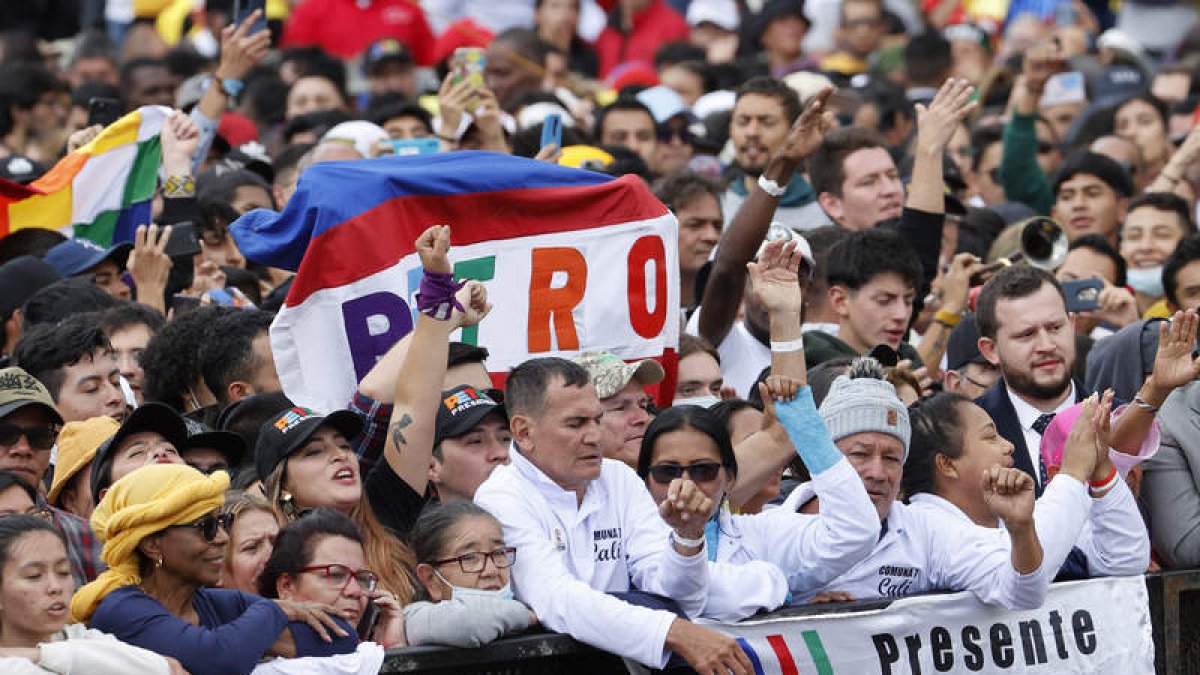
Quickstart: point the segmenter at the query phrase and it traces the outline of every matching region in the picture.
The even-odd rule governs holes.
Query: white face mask
[[[693,405],[708,408],[720,402],[720,399],[711,395],[680,398],[673,399],[672,406]]]
[[[452,598],[456,598],[461,599],[471,597],[512,600],[513,594],[511,584],[507,583],[499,589],[491,590],[471,588],[457,586],[448,581],[436,568],[434,571],[435,575],[452,589]]]
[[[1126,278],[1127,284],[1136,291],[1148,296],[1159,297],[1164,294],[1164,289],[1162,277],[1163,268],[1161,265],[1150,268],[1128,268]]]

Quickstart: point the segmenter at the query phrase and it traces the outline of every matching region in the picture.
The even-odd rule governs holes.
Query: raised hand
[[[835,89],[826,87],[810,99],[788,133],[784,143],[776,153],[775,158],[798,162],[812,154],[820,145],[826,134],[836,126],[836,121],[832,112],[826,110],[826,104]]]
[[[1040,96],[1049,78],[1065,69],[1065,59],[1059,47],[1052,43],[1045,43],[1032,48],[1025,53],[1022,62],[1021,84],[1028,93]]]
[[[776,240],[768,242],[758,261],[746,263],[753,292],[756,298],[769,313],[786,312],[800,313],[802,304],[802,295],[799,283],[798,271],[802,256],[797,249],[797,242]]]
[[[1094,393],[1083,402],[1082,409],[1073,426],[1064,446],[1060,472],[1072,476],[1084,484],[1089,480],[1096,466],[1098,440],[1096,425],[1097,409],[1100,405],[1099,397]]]
[[[978,107],[978,102],[971,100],[975,88],[966,79],[948,78],[928,106],[916,103],[917,124],[916,151],[922,153],[941,155],[961,122]]]
[[[714,511],[714,502],[689,478],[685,476],[674,479],[669,485],[666,498],[659,504],[659,512],[665,522],[682,537],[689,539],[697,539],[703,537],[705,524]]]
[[[953,313],[961,313],[966,309],[970,290],[970,279],[985,266],[979,258],[970,253],[963,252],[955,255],[941,280],[942,299],[940,308]]]
[[[162,148],[162,164],[167,175],[191,174],[191,159],[199,145],[201,135],[198,127],[186,113],[176,110],[163,123],[160,134],[160,140]]]
[[[1110,284],[1107,280],[1101,279],[1104,285],[1098,296],[1098,308],[1092,312],[1093,316],[1107,323],[1117,327],[1124,327],[1138,320],[1139,316],[1136,303],[1136,299],[1127,289]]]
[[[790,401],[794,399],[802,384],[799,380],[791,377],[779,375],[771,375],[762,383],[771,400]],[[765,404],[768,397],[764,396],[763,399]]]
[[[172,228],[168,225],[160,229],[158,225],[139,225],[135,234],[135,245],[128,258],[127,267],[137,290],[137,298],[140,303],[163,309],[163,295],[173,263],[165,250]]]
[[[1100,397],[1096,406],[1091,422],[1095,432],[1096,443],[1095,441],[1096,462],[1089,480],[1094,483],[1102,481],[1107,478],[1113,468],[1109,456],[1109,449],[1113,444],[1113,436],[1111,418],[1114,394],[1112,390],[1108,388]]]
[[[1159,329],[1159,343],[1152,373],[1155,387],[1161,395],[1162,400],[1150,401],[1152,405],[1159,406],[1170,392],[1200,376],[1200,358],[1193,358],[1197,329],[1200,319],[1193,309],[1185,312],[1176,312],[1170,321],[1161,323]]]
[[[455,312],[453,319],[457,327],[468,327],[478,325],[488,314],[492,308],[492,304],[488,302],[487,288],[480,282],[475,280],[470,280],[456,293],[456,298],[463,308],[463,312]]]
[[[984,499],[992,514],[1005,522],[1006,526],[1022,526],[1032,523],[1035,500],[1035,485],[1033,478],[1020,469],[1003,467],[996,465],[984,472],[982,483]]]
[[[450,245],[450,225],[433,225],[427,229],[420,235],[415,244],[423,268],[426,272],[439,273],[452,273],[452,268],[448,256]]]
[[[103,130],[105,126],[98,124],[93,125],[73,132],[68,138],[67,145],[67,152],[71,153],[95,139]]]
[[[215,74],[216,79],[243,79],[257,63],[265,57],[270,48],[270,31],[264,28],[250,36],[249,32],[253,26],[261,17],[261,10],[255,10],[238,26],[228,25],[222,32],[219,64]],[[212,86],[221,86],[215,82]]]

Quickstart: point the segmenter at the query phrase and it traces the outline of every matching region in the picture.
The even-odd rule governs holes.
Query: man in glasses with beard
[[[1051,273],[1029,266],[1021,265],[1003,269],[985,284],[978,298],[976,318],[981,336],[978,345],[983,357],[1000,369],[1001,379],[976,401],[992,418],[1000,435],[1014,445],[1014,466],[1028,473],[1035,479],[1039,497],[1047,480],[1040,452],[1041,436],[1056,414],[1082,400],[1085,392],[1072,379],[1076,359],[1074,317],[1068,314],[1062,289]]]

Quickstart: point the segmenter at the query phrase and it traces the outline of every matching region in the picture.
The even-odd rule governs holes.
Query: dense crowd
[[[4,673],[122,673],[377,672],[386,648],[426,644],[473,647],[540,625],[657,670],[754,673],[738,642],[696,619],[734,621],[779,607],[966,590],[986,604],[1021,610],[1041,606],[1052,582],[1200,566],[1198,311],[1200,307],[1200,126],[1200,24],[1194,4],[1153,0],[972,2],[955,0],[279,0],[48,0],[0,6],[0,194],[10,201],[70,153],[98,152],[96,140],[121,115],[165,105],[151,215],[128,241],[97,242],[2,211],[0,249],[0,667]],[[229,226],[254,209],[283,210],[312,165],[479,149],[644,181],[677,220],[681,334],[673,359],[623,359],[619,348],[528,359],[493,382],[487,345],[457,341],[492,311],[486,283],[455,280],[451,233],[473,223],[415,224],[422,276],[411,330],[372,365],[343,409],[315,411],[287,398],[272,350],[270,328],[292,285],[293,272],[250,260]],[[193,248],[178,253],[179,232],[194,232]]]

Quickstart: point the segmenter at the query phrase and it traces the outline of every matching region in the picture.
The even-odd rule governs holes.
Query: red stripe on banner
[[[782,675],[799,675],[798,669],[787,645],[782,635],[769,635],[766,639],[778,659]]]
[[[386,202],[332,228],[312,239],[285,304],[294,308],[318,290],[346,285],[394,266],[402,258],[415,252],[414,242],[423,231],[433,224],[450,224],[452,246],[579,230],[586,230],[660,217],[668,211],[635,176],[626,176],[614,181],[592,186],[540,188],[454,195],[425,195],[401,197]]]

